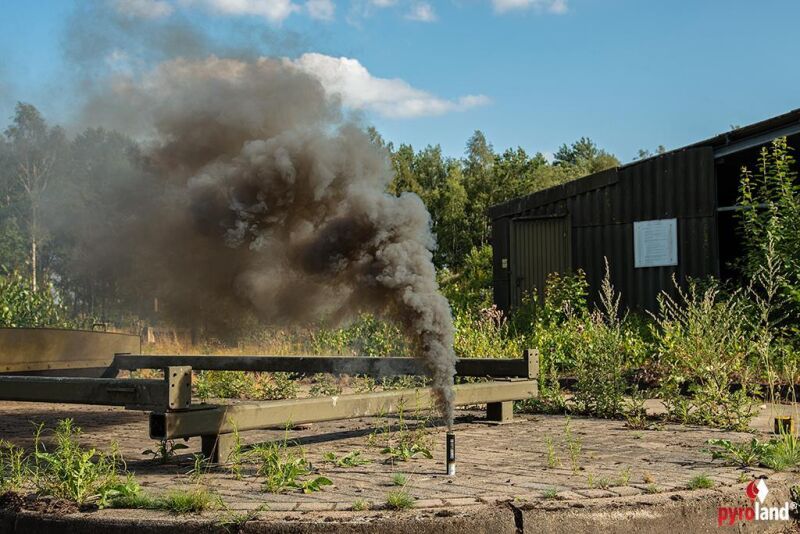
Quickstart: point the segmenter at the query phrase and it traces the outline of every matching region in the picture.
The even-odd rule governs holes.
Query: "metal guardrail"
[[[175,366],[187,366],[195,370],[273,372],[292,372],[305,374],[326,373],[338,375],[366,375],[378,378],[403,375],[426,375],[428,370],[421,359],[401,357],[365,357],[309,356],[191,355],[144,355],[116,354],[110,367],[120,370],[157,369]],[[480,358],[458,359],[456,363],[456,375],[462,377],[484,377],[505,378],[509,377],[536,378],[538,371],[538,362],[536,358],[529,356],[530,351],[525,351],[523,358],[507,359],[494,359]]]
[[[0,400],[34,402],[121,406],[130,409],[162,409],[168,401],[169,391],[169,384],[163,380],[121,379],[70,377],[7,376],[0,376]]]
[[[150,410],[150,434],[155,440],[201,436],[203,453],[213,461],[219,461],[233,446],[232,433],[292,423],[306,423],[395,413],[403,409],[410,410],[434,408],[433,393],[427,388],[314,398],[240,403],[228,405],[192,404],[191,380],[193,370],[317,373],[368,375],[375,377],[426,374],[424,363],[413,358],[384,358],[301,356],[212,356],[116,354],[102,378],[22,376],[0,376],[0,400],[106,405]],[[492,377],[497,380],[455,386],[455,405],[486,404],[488,420],[500,423],[509,421],[513,416],[513,401],[528,398],[538,393],[538,352],[526,349],[521,359],[458,359],[456,366],[458,377]],[[125,379],[115,378],[120,370],[149,369],[164,369],[164,380]]]
[[[429,388],[324,397],[260,402],[248,402],[222,406],[197,407],[189,410],[152,413],[150,417],[150,436],[155,439],[171,439],[233,433],[234,429],[241,431],[260,429],[267,427],[365,417],[432,409],[435,401]],[[529,398],[537,394],[537,380],[508,380],[459,385],[455,386],[455,406],[497,403]]]

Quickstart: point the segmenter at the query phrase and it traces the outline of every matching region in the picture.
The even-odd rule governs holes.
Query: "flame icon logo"
[[[746,488],[746,494],[749,499],[753,501],[757,498],[762,505],[766,498],[769,491],[765,482],[763,478],[759,478],[761,479],[751,481]]]
[[[755,500],[759,492],[755,479],[748,484],[746,488],[746,494],[749,499],[753,501]]]

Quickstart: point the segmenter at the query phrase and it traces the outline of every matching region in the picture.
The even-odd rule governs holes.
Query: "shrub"
[[[621,295],[615,291],[611,283],[608,264],[606,261],[606,273],[601,286],[600,297],[601,309],[597,309],[587,316],[580,329],[580,342],[575,347],[575,368],[576,382],[574,399],[577,411],[601,417],[617,417],[623,413],[624,395],[628,389],[626,376],[634,363],[639,360],[639,355],[643,348],[640,340],[624,328],[624,317],[620,318],[620,303]]]
[[[501,357],[516,358],[520,356],[524,348],[524,337],[513,335],[509,324],[502,312],[493,304],[491,307],[482,309],[476,313],[471,313],[466,311],[456,312],[454,323],[456,330],[454,341],[454,350],[459,357],[476,358],[482,357],[493,358]]]
[[[473,247],[465,257],[463,266],[457,274],[445,269],[439,272],[439,281],[442,292],[448,300],[455,313],[460,313],[468,311],[489,308],[492,304],[492,249],[490,245],[483,245],[479,247]]]
[[[696,281],[691,281],[686,291],[677,286],[678,301],[665,294],[659,295],[659,310],[653,330],[657,351],[657,365],[661,380],[660,395],[670,418],[686,423],[694,423],[729,429],[744,430],[754,415],[755,406],[752,396],[759,390],[754,382],[752,366],[748,365],[752,340],[746,324],[747,303],[738,292],[727,298],[722,298],[717,283],[711,282],[702,290]],[[737,382],[742,386],[734,391],[734,386]]]
[[[770,253],[774,253],[784,269],[780,282],[780,291],[787,308],[787,322],[797,332],[797,322],[800,317],[800,189],[794,169],[795,160],[787,143],[787,138],[774,139],[769,148],[762,148],[756,171],[742,170],[739,201],[743,209],[739,212],[746,253],[744,265],[744,272],[751,277],[760,271]]]
[[[31,287],[29,279],[15,271],[0,277],[0,327],[57,327],[66,328],[74,325],[67,318],[67,312],[55,287],[49,283],[44,283],[35,290]]]

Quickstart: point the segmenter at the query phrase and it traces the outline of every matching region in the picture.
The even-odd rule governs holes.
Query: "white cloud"
[[[568,11],[567,0],[492,0],[495,11],[499,13],[504,13],[515,10],[534,9],[555,14],[563,14]]]
[[[296,59],[284,61],[316,77],[330,96],[339,96],[345,106],[352,109],[372,111],[389,118],[408,118],[440,115],[451,112],[457,112],[480,106],[487,105],[490,101],[486,95],[467,95],[454,100],[445,99],[413,87],[404,80],[374,77],[357,59],[342,57],[338,58],[316,53],[307,53]]]
[[[334,17],[335,9],[335,5],[332,0],[307,0],[305,6],[308,13],[312,18],[320,20],[332,20]]]
[[[433,22],[437,20],[436,14],[431,4],[424,2],[418,2],[412,6],[411,11],[406,16],[407,19],[423,22]]]
[[[259,16],[265,18],[271,22],[280,23],[292,14],[300,10],[300,6],[289,0],[182,0],[186,4],[201,4],[213,11],[225,15],[248,16]]]
[[[387,7],[391,7],[397,3],[397,0],[369,0],[369,3],[374,6],[383,8]]]
[[[163,0],[115,0],[114,5],[117,11],[122,14],[130,17],[152,19],[162,18],[170,15],[173,11],[173,7],[167,2]]]

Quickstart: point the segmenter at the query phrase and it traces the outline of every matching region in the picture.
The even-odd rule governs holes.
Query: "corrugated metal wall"
[[[684,283],[687,277],[718,276],[718,248],[716,240],[716,207],[713,150],[709,147],[700,147],[671,153],[585,178],[564,186],[512,201],[492,209],[495,264],[495,301],[503,310],[515,306],[517,296],[511,289],[516,277],[514,251],[509,240],[517,220],[532,217],[568,215],[571,222],[572,270],[582,269],[586,272],[592,295],[596,295],[604,273],[604,258],[608,257],[613,283],[622,294],[624,304],[632,308],[655,310],[657,295],[662,291],[673,292],[672,275]],[[633,221],[678,218],[678,265],[671,267],[634,268],[633,249]],[[544,243],[524,254],[546,256],[548,252]],[[508,258],[508,269],[502,269],[502,258]]]
[[[549,273],[569,271],[572,265],[571,256],[572,248],[570,236],[570,223],[567,217],[549,217],[534,219],[516,219],[511,226],[510,245],[513,277],[511,288],[513,302],[519,302],[526,293],[531,293],[535,290],[543,297],[544,283]]]

